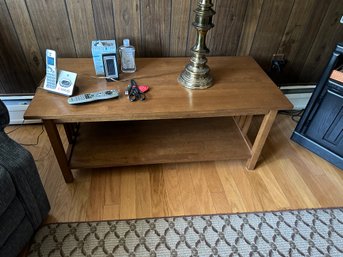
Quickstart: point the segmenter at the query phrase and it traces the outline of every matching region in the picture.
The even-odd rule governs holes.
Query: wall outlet
[[[283,69],[286,63],[285,56],[284,54],[273,54],[271,64],[271,70],[275,72],[282,72]]]
[[[275,60],[280,61],[285,60],[285,55],[283,54],[273,54],[272,59],[273,60]]]

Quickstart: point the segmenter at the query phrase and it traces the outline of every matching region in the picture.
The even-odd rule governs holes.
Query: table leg
[[[65,123],[63,124],[64,128],[69,144],[74,144],[75,141],[77,136],[79,124],[71,123]]]
[[[241,130],[242,130],[242,133],[246,136],[250,127],[253,117],[252,115],[248,115],[247,117],[246,115],[246,118]]]
[[[43,120],[44,125],[46,130],[51,144],[55,154],[57,160],[63,175],[64,179],[66,183],[69,183],[73,182],[73,176],[69,166],[66,154],[56,125],[54,121],[52,120]]]
[[[277,111],[273,110],[270,111],[265,115],[257,135],[252,147],[251,151],[252,155],[250,159],[247,161],[246,166],[247,169],[250,170],[254,169],[266,140],[277,114]]]
[[[68,123],[64,123],[66,124],[63,124],[65,131],[69,144],[73,144],[74,138],[73,140],[74,135],[73,124]]]

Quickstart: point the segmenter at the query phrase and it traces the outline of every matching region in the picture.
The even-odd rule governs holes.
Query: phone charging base
[[[63,70],[59,70],[58,73],[58,78],[55,87],[52,87],[48,86],[45,79],[43,88],[48,91],[51,92],[64,95],[67,96],[71,96],[73,93],[75,84],[77,77],[77,73],[67,71]]]

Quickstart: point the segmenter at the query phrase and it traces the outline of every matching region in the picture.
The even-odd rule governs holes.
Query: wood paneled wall
[[[124,38],[130,38],[137,51],[137,56],[184,56],[190,54],[190,49],[195,41],[195,30],[191,25],[195,15],[192,11],[196,8],[197,0],[38,0],[0,0],[0,94],[23,93],[32,93],[44,75],[44,57],[46,48],[56,49],[59,57],[91,57],[90,42],[95,39],[116,39],[119,46]],[[288,62],[282,73],[277,76],[278,82],[287,83],[317,82],[336,44],[343,41],[343,25],[339,23],[343,10],[343,0],[213,0],[216,13],[213,19],[216,26],[208,33],[207,43],[212,55],[252,55],[265,70],[269,72],[272,55],[276,53],[283,53]]]

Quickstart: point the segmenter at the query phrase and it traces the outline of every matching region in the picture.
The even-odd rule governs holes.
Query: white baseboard
[[[312,94],[313,93],[305,93],[301,94],[285,94],[285,95],[293,105],[294,106],[293,109],[296,110],[300,110],[305,109],[310,98]]]
[[[6,97],[8,96],[4,97],[1,97],[2,102],[3,101],[7,108],[9,112],[10,120],[10,125],[23,124],[28,124],[41,123],[42,121],[38,119],[39,120],[24,120],[24,114],[26,110],[31,102],[32,96],[17,96],[19,97],[14,96]]]
[[[305,109],[309,101],[313,91],[315,89],[316,85],[308,85],[304,86],[300,85],[296,85],[292,86],[282,86],[280,87],[281,91],[283,91],[285,95],[293,105],[293,109],[296,110],[300,110]]]

